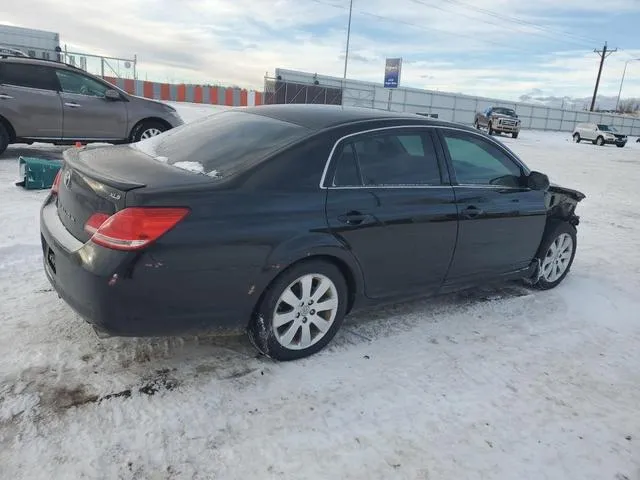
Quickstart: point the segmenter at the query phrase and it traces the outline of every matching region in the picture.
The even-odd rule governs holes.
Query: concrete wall
[[[500,106],[514,108],[522,121],[523,128],[560,131],[572,131],[577,123],[591,122],[612,125],[627,135],[640,136],[640,118],[627,115],[616,115],[572,110],[458,94],[408,88],[384,89],[381,83],[346,80],[343,98],[343,105],[416,113],[426,113],[437,114],[440,119],[466,124],[472,124],[476,112],[481,111],[490,106]],[[325,76],[304,72],[281,69],[276,69],[276,75],[287,81],[311,84],[316,78],[321,86],[340,87],[342,83],[342,78]]]
[[[263,93],[239,88],[228,88],[224,87],[186,84],[172,84],[111,77],[103,77],[108,81],[129,93],[143,97],[161,100],[231,106],[251,106],[263,104]]]

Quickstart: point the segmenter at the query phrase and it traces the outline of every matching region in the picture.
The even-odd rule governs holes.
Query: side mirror
[[[548,176],[539,172],[531,171],[527,178],[527,185],[530,189],[535,190],[546,190],[550,187],[550,182]]]
[[[118,100],[122,100],[120,95],[117,91],[112,89],[109,89],[105,91],[105,99],[114,101]]]

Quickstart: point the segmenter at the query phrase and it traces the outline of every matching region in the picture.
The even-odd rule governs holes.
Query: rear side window
[[[362,186],[362,181],[357,163],[356,154],[353,143],[349,143],[344,145],[341,152],[338,156],[337,167],[334,178],[333,186],[349,187]]]
[[[8,85],[47,90],[58,90],[58,85],[54,74],[53,69],[45,66],[6,62],[0,63],[0,84]]]
[[[155,137],[135,143],[133,147],[138,149],[160,161],[191,171],[208,175],[215,178],[226,177],[255,165],[281,148],[308,135],[310,130],[297,125],[264,116],[232,110],[218,113],[168,131]]]
[[[390,186],[441,185],[441,177],[433,141],[429,133],[425,131],[403,132],[394,130],[388,132],[364,135],[355,137],[350,141],[344,144],[342,150],[337,158],[337,163],[333,182],[333,186],[343,187],[356,186]]]

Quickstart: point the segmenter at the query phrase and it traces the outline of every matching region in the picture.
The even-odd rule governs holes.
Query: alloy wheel
[[[547,251],[541,267],[541,275],[544,280],[550,283],[556,282],[566,271],[570,263],[572,257],[574,246],[573,240],[569,234],[563,233],[552,242]]]
[[[319,274],[306,274],[293,282],[284,290],[277,301],[272,321],[275,338],[282,347],[292,350],[300,350],[308,348],[322,339],[329,330],[337,316],[339,303],[338,292],[334,283],[326,276]]]
[[[159,129],[155,128],[149,128],[142,132],[140,139],[146,139],[154,137],[162,133]]]

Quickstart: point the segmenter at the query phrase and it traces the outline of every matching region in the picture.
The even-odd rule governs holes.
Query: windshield
[[[617,132],[616,128],[611,126],[601,124],[598,124],[598,129],[601,131]]]
[[[515,111],[511,109],[500,107],[496,107],[492,109],[492,113],[497,114],[510,116],[515,117],[516,115]]]
[[[205,174],[215,178],[225,177],[256,164],[270,154],[292,142],[302,138],[308,134],[309,130],[303,127],[264,116],[234,110],[224,111],[168,131],[155,137],[132,144],[132,146],[157,160],[194,173]]]

